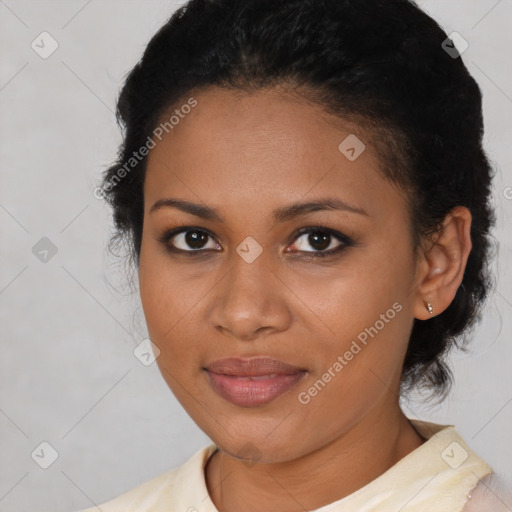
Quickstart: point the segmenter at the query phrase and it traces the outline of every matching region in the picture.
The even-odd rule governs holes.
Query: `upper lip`
[[[205,366],[208,371],[219,374],[238,376],[254,376],[277,375],[287,375],[299,373],[305,370],[282,361],[266,357],[246,358],[238,358],[235,357],[231,358],[220,359],[212,362]]]

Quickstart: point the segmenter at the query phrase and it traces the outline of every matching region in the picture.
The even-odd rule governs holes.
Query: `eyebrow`
[[[284,222],[293,218],[313,212],[329,210],[338,210],[347,211],[365,216],[369,216],[365,210],[349,204],[341,199],[328,197],[319,199],[313,201],[296,203],[279,208],[274,211],[273,215],[275,222]],[[150,214],[165,207],[173,207],[185,212],[204,219],[213,221],[224,222],[219,212],[213,208],[203,205],[184,200],[172,198],[165,198],[156,201],[150,209]]]

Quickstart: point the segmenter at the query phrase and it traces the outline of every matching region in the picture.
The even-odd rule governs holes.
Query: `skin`
[[[399,407],[398,396],[401,369],[414,319],[429,320],[424,301],[430,301],[437,315],[449,306],[460,284],[471,245],[469,231],[472,217],[466,208],[458,207],[446,217],[444,228],[435,243],[425,244],[414,257],[406,195],[379,174],[379,160],[370,138],[360,127],[335,118],[298,96],[278,87],[249,94],[211,87],[192,95],[199,103],[149,153],[144,190],[145,211],[139,273],[141,299],[150,337],[161,352],[156,361],[166,382],[190,416],[219,447],[205,466],[206,485],[213,503],[220,512],[248,511],[291,512],[315,509],[345,497],[373,480],[423,443]],[[233,357],[269,356],[308,370],[298,386],[268,404],[247,409],[230,403],[214,392],[202,367],[215,359]],[[403,307],[308,404],[299,403],[298,394],[314,385],[365,328],[372,326],[396,302]],[[202,256],[170,253],[158,238],[168,229],[188,225],[208,232]],[[272,211],[292,203],[333,196],[366,211],[366,215],[340,210],[315,211],[275,224]],[[308,242],[308,234],[293,236],[297,229],[320,224],[345,235],[355,242],[336,255],[316,259],[310,255],[320,249]],[[177,198],[216,208],[224,221],[207,220],[169,206],[150,212],[151,205],[162,198]],[[367,144],[364,153],[350,162],[337,147],[351,133]],[[235,250],[250,235],[262,247],[262,253],[249,264]],[[168,242],[187,252],[198,251],[180,236]],[[325,251],[341,245],[335,235]]]

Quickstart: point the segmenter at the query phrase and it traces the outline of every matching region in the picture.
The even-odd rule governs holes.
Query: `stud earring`
[[[425,302],[425,306],[428,311],[430,315],[433,315],[433,308],[431,303],[429,302]]]

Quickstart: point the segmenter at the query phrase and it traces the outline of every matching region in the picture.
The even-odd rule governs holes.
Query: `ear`
[[[432,317],[443,312],[453,300],[462,281],[468,257],[472,247],[470,232],[472,218],[469,210],[465,207],[457,206],[444,219],[442,228],[430,246],[421,250],[418,261],[414,308],[414,316],[421,320],[427,320]],[[431,316],[425,304],[429,302],[434,310]]]

